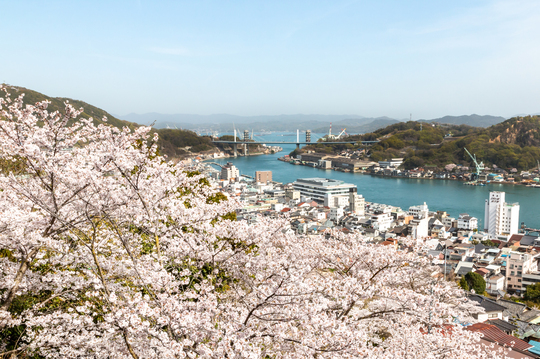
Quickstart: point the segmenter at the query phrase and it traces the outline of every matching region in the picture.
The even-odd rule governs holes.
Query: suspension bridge
[[[311,131],[307,129],[305,136],[305,140],[303,141],[300,140],[300,134],[298,129],[296,141],[282,141],[266,140],[254,141],[249,135],[249,131],[244,131],[243,139],[238,138],[236,134],[236,130],[234,130],[234,135],[233,140],[214,140],[211,142],[215,143],[228,144],[233,146],[234,156],[236,157],[238,153],[238,145],[243,146],[244,154],[248,154],[248,145],[253,144],[260,145],[264,144],[265,145],[271,144],[273,145],[288,144],[292,144],[296,145],[296,148],[300,148],[300,145],[305,145],[322,143],[327,144],[352,144],[354,145],[360,143],[364,145],[369,145],[380,142],[378,140],[372,141],[367,141],[347,140],[337,141],[311,142]]]

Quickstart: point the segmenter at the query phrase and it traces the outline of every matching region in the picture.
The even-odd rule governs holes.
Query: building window
[[[512,263],[510,266],[510,269],[514,269],[514,265]]]
[[[488,318],[498,318],[498,313],[490,313],[489,315],[488,313]]]
[[[511,276],[514,276],[515,274],[515,272],[513,271],[511,271]]]
[[[518,282],[521,282],[521,279],[518,279]]]
[[[523,273],[521,271],[517,271],[517,275],[521,275]]]
[[[522,268],[521,264],[520,266],[519,264],[518,269],[520,269],[521,271]]]

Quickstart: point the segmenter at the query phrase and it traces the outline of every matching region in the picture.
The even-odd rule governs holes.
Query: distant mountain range
[[[424,122],[434,122],[448,124],[463,125],[461,124],[469,125],[475,127],[481,127],[485,128],[502,122],[506,120],[504,117],[498,116],[483,115],[471,114],[473,115],[451,116],[447,116],[440,118],[428,120],[418,120]]]
[[[149,125],[153,123],[155,128],[182,128],[195,130],[202,133],[215,131],[220,132],[231,132],[235,129],[241,131],[245,130],[264,131],[294,131],[298,129],[302,131],[309,129],[315,132],[319,132],[323,133],[328,132],[330,123],[336,123],[336,130],[342,123],[352,123],[359,125],[372,122],[375,119],[354,115],[306,115],[302,114],[292,115],[281,115],[239,116],[224,114],[202,115],[178,114],[169,114],[149,113],[147,114],[131,114],[118,117],[128,121]]]
[[[345,128],[347,133],[351,134],[372,132],[393,124],[405,121],[407,119],[395,119],[387,117],[379,117],[375,118],[356,115],[307,115],[303,114],[291,115],[282,115],[240,116],[225,114],[202,115],[184,114],[162,114],[158,113],[132,114],[117,117],[127,121],[148,125],[152,124],[156,128],[179,128],[195,130],[200,133],[219,132],[217,133],[232,132],[235,128],[239,131],[249,130],[258,131],[294,131],[298,129],[302,131],[309,129],[315,133],[327,133],[332,122],[332,133],[337,134]],[[473,114],[460,116],[447,116],[440,118],[418,121],[429,122],[434,122],[459,125],[464,124],[475,127],[488,127],[506,120],[500,116],[480,115]]]

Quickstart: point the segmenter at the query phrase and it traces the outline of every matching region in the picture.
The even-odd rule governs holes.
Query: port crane
[[[345,132],[346,130],[346,128],[343,128],[341,132],[336,138],[338,138],[338,139],[342,137],[343,134],[349,135]]]
[[[474,163],[476,167],[476,178],[473,182],[477,182],[480,174],[484,169],[485,168],[483,162],[478,163],[476,156],[477,155],[473,155],[465,148],[464,148],[467,154],[470,156]]]

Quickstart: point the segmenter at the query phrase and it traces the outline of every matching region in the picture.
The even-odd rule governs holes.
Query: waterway
[[[479,228],[482,228],[484,221],[484,205],[490,191],[506,191],[506,202],[518,202],[520,206],[520,223],[524,222],[528,227],[540,228],[540,188],[530,188],[518,185],[508,185],[493,183],[482,186],[468,186],[459,181],[381,177],[358,173],[351,173],[329,170],[325,170],[299,165],[293,165],[276,159],[294,150],[295,145],[282,145],[284,151],[271,155],[265,155],[220,159],[215,162],[221,163],[232,162],[239,168],[241,174],[254,176],[255,171],[264,170],[272,171],[273,180],[285,183],[292,182],[299,178],[320,177],[331,178],[354,184],[358,187],[358,193],[363,195],[367,201],[392,205],[407,210],[410,206],[422,204],[426,202],[431,210],[442,210],[457,218],[460,213],[467,213],[479,219]],[[274,134],[253,137],[257,141],[296,141],[296,133],[272,133]],[[315,141],[319,134],[312,134],[312,140]],[[303,133],[299,140],[304,140]]]

